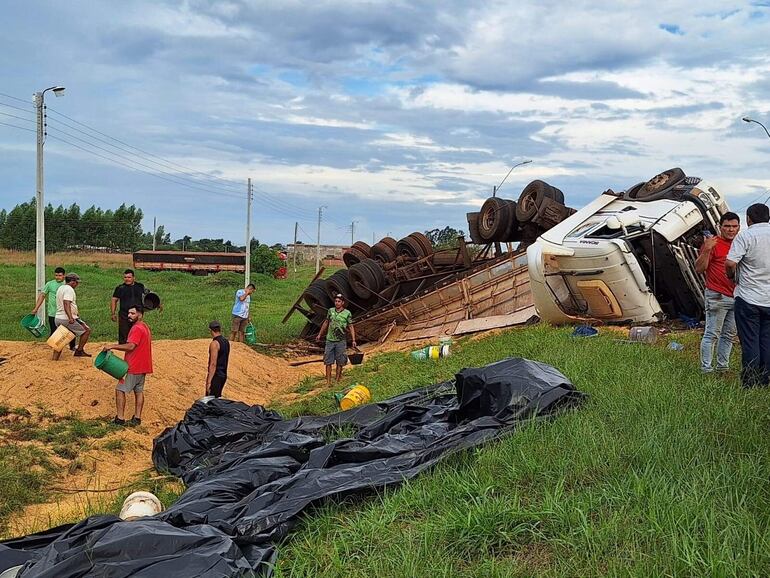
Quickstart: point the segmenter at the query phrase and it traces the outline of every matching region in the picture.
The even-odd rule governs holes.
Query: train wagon
[[[141,250],[133,253],[133,263],[134,269],[140,269],[156,271],[171,270],[187,271],[199,275],[204,275],[221,271],[232,271],[245,274],[246,253],[204,252],[160,251]]]

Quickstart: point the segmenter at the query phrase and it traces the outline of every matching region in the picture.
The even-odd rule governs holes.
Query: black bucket
[[[145,310],[150,310],[157,309],[160,305],[161,301],[159,296],[153,292],[149,292],[144,295],[143,301],[143,305]]]
[[[361,364],[363,360],[364,354],[363,352],[357,351],[357,352],[349,354],[348,357],[349,360],[352,365],[357,365]]]

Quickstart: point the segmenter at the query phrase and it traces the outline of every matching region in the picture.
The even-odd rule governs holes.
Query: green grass
[[[768,421],[770,414],[770,391],[741,391],[735,379],[701,375],[696,364],[698,335],[674,336],[688,347],[683,353],[665,349],[666,342],[653,346],[619,344],[608,334],[592,340],[571,340],[568,330],[540,326],[461,344],[452,357],[436,362],[416,362],[400,352],[377,357],[375,371],[370,362],[349,372],[345,383],[362,382],[378,400],[419,385],[449,378],[462,367],[482,365],[513,354],[554,364],[590,397],[585,406],[547,423],[531,423],[498,443],[448,459],[433,471],[399,487],[364,496],[328,501],[309,513],[281,547],[277,576],[357,577],[372,576],[452,576],[467,577],[632,575],[637,576],[765,576],[770,574],[770,514]],[[330,393],[285,409],[292,414],[310,411],[334,412]]]
[[[46,500],[50,494],[49,487],[50,481],[55,473],[55,468],[48,455],[44,450],[36,447],[4,441],[0,448],[0,533],[6,526],[9,515],[29,504],[42,502]]]
[[[183,339],[209,336],[207,325],[210,320],[219,319],[228,333],[235,291],[243,286],[243,276],[228,271],[208,276],[195,276],[180,271],[154,272],[137,271],[137,280],[160,296],[163,304],[163,312],[153,311],[147,313],[145,319],[150,326],[156,339]],[[283,343],[295,339],[304,324],[304,318],[297,313],[284,325],[281,319],[313,276],[315,270],[305,267],[285,280],[277,280],[264,275],[252,275],[257,291],[252,295],[251,314],[259,342]],[[65,263],[67,269],[78,273],[82,280],[77,290],[78,304],[81,316],[94,330],[92,340],[107,341],[117,339],[117,324],[110,321],[109,306],[114,288],[122,282],[122,269],[93,266],[69,266]],[[0,287],[4,288],[0,302],[0,339],[17,340],[30,340],[34,339],[19,323],[21,318],[31,310],[34,304],[34,267],[28,266],[0,264]],[[47,278],[53,278],[53,269],[49,268]]]

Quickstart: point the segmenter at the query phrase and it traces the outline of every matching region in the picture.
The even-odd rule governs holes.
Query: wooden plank
[[[514,325],[524,324],[537,315],[534,305],[513,313],[504,315],[497,315],[460,321],[452,334],[459,335],[492,329],[506,327]]]

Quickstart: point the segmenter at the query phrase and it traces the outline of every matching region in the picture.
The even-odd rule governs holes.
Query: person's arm
[[[72,314],[71,306],[72,302],[67,300],[63,300],[63,304],[65,313],[70,324],[74,323],[75,320],[73,315]]]
[[[358,347],[357,346],[355,331],[354,325],[351,323],[349,326],[350,334],[351,332],[352,346],[354,348]]]
[[[323,335],[326,331],[330,322],[327,318],[323,323],[316,338],[317,342],[321,340]]]
[[[737,265],[744,257],[747,249],[744,235],[740,231],[733,240],[725,262],[725,272],[727,276],[731,281],[736,282],[737,272]]]
[[[115,314],[117,303],[118,305],[119,300],[117,297],[113,296],[111,299],[110,308],[111,315],[111,319],[114,323],[116,320],[116,314]]]
[[[115,344],[103,347],[103,351],[117,350],[127,352],[133,351],[137,347],[137,343],[128,342],[124,344]]]
[[[36,314],[38,310],[45,300],[47,295],[45,291],[43,291],[39,293],[36,303],[32,311],[32,314]]]
[[[216,370],[216,365],[219,349],[219,344],[216,340],[212,340],[209,346],[209,361],[207,374],[206,378],[205,389],[205,394],[209,395],[210,388],[212,380]]]
[[[705,239],[695,263],[695,269],[697,273],[703,273],[707,270],[710,259],[717,242],[717,237],[713,236]]]

